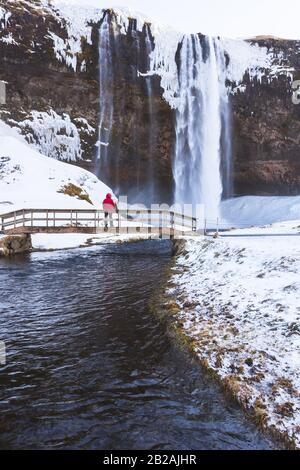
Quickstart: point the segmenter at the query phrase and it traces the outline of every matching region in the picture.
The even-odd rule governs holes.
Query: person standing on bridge
[[[112,196],[109,192],[103,201],[103,209],[105,216],[105,229],[109,228],[108,227],[108,219],[110,222],[110,227],[113,227],[113,214],[118,212],[118,208],[116,203],[113,201]]]

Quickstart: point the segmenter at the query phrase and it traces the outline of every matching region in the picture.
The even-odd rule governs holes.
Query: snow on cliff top
[[[47,0],[41,0],[40,6],[28,0],[20,0],[26,9],[28,5],[32,7],[41,9],[53,15],[57,22],[67,29],[67,37],[61,37],[49,29],[49,36],[52,40],[54,50],[57,60],[64,62],[76,72],[78,65],[78,56],[81,52],[81,39],[85,38],[88,44],[92,44],[92,24],[100,23],[107,8],[102,8],[100,0],[99,7],[73,4],[64,0],[56,0],[50,5]],[[150,18],[145,15],[127,8],[115,7],[113,0],[110,8],[114,10],[121,34],[127,34],[130,18],[135,18],[137,22],[137,29],[141,32],[145,23],[151,24],[151,31],[154,38],[155,47],[151,55],[151,69],[148,74],[158,74],[161,78],[161,84],[164,91],[164,97],[173,109],[178,106],[178,73],[176,61],[176,53],[184,35],[184,32],[177,31],[170,27]],[[268,80],[272,80],[276,76],[284,74],[293,80],[294,70],[283,56],[278,55],[271,49],[261,46],[255,41],[251,42],[241,39],[219,39],[224,52],[230,57],[226,78],[232,83],[238,85],[243,80],[245,73],[249,73],[250,79],[257,77],[259,81],[262,76],[267,74]],[[3,8],[0,17],[5,18],[2,27],[9,29],[9,18]],[[84,64],[80,65],[84,72]],[[238,87],[233,87],[234,93]],[[10,40],[9,36],[5,39]]]
[[[94,205],[98,206],[108,192],[113,192],[93,174],[78,167],[43,156],[27,144],[23,138],[17,131],[0,121],[0,213],[8,212],[14,209],[32,208],[43,208],[92,209],[91,203],[57,192],[70,183],[82,188],[83,192],[88,194]]]
[[[151,56],[151,69],[148,74],[158,74],[161,78],[161,85],[164,90],[164,97],[173,109],[178,106],[178,91],[179,87],[176,54],[178,47],[184,36],[183,32],[177,31],[170,27],[150,18],[145,15],[127,8],[114,7],[113,2],[111,7],[115,13],[117,22],[120,27],[121,34],[127,34],[130,18],[135,18],[137,22],[137,30],[141,32],[145,23],[150,23],[155,46]],[[293,79],[294,68],[289,66],[284,58],[274,54],[273,50],[261,46],[255,42],[251,42],[241,39],[232,39],[220,38],[221,46],[230,59],[227,71],[227,79],[237,85],[242,81],[247,71],[251,80],[255,77],[259,80],[268,70],[268,80],[272,80],[274,76],[283,74]],[[91,44],[91,22],[101,21],[104,12],[108,8],[96,8],[92,6],[84,6],[67,3],[63,0],[56,0],[50,10],[55,14],[58,21],[65,21],[69,38],[64,40],[52,32],[48,32],[54,43],[54,48],[57,58],[64,61],[76,71],[77,65],[77,55],[81,50],[81,37],[85,37],[87,42]],[[46,0],[43,0],[46,9],[50,7],[46,5]]]

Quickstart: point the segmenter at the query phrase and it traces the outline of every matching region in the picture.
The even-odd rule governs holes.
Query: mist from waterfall
[[[229,162],[231,158],[231,140],[230,129],[228,125],[229,115],[229,107],[225,79],[226,64],[225,57],[220,41],[214,38],[195,35],[186,35],[183,39],[180,52],[179,81],[179,106],[176,112],[176,142],[174,166],[175,192],[175,203],[180,204],[204,204],[206,217],[211,220],[216,220],[219,216],[219,208],[223,190],[221,167],[221,138],[223,134],[223,146]]]
[[[99,128],[98,151],[98,160],[104,159],[106,164],[113,122],[114,100],[113,82],[114,78],[113,55],[114,46],[113,42],[114,36],[114,30],[113,30],[113,38],[110,30],[114,28],[114,24],[110,22],[107,14],[106,14],[100,27],[99,34],[99,75],[100,91],[99,95],[100,115]]]

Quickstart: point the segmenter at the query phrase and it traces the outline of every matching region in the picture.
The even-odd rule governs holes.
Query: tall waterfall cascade
[[[99,75],[100,91],[99,98],[100,114],[98,148],[98,160],[102,159],[107,160],[108,152],[108,148],[110,144],[110,140],[113,123],[114,100],[112,83],[114,78],[113,55],[114,46],[113,42],[114,38],[114,24],[109,21],[108,15],[105,15],[99,31]]]
[[[155,178],[154,167],[155,169],[154,160],[155,156],[154,149],[154,141],[156,137],[157,132],[155,118],[155,108],[154,103],[153,88],[151,80],[151,75],[146,78],[146,83],[148,99],[149,107],[149,161],[148,165],[149,179],[149,185],[148,192],[149,196],[153,201],[155,194]],[[153,50],[153,46],[151,36],[151,30],[149,25],[146,25],[145,30],[145,42],[146,52],[149,59],[148,68],[149,71],[150,65],[150,58]]]
[[[213,221],[219,217],[219,207],[223,191],[221,164],[221,150],[226,155],[225,162],[227,186],[230,186],[231,139],[229,121],[230,115],[227,90],[225,85],[226,73],[226,65],[225,56],[219,40],[209,37],[201,37],[197,35],[186,35],[183,39],[180,52],[179,69],[179,103],[176,113],[176,142],[174,164],[175,200],[176,204],[192,204],[194,209],[199,204],[203,204],[207,218]]]
[[[126,156],[127,168],[133,169],[131,185],[127,190],[136,202],[152,203],[161,182],[156,170],[156,151],[159,141],[162,117],[158,115],[159,83],[163,93],[163,97],[174,111],[175,119],[175,137],[173,159],[171,154],[174,185],[174,203],[179,204],[205,205],[206,219],[216,220],[219,216],[219,207],[222,198],[233,196],[232,137],[230,94],[237,91],[246,71],[250,80],[261,77],[266,67],[271,68],[273,59],[266,49],[246,42],[215,38],[197,34],[187,35],[153,23],[139,17],[135,19],[120,11],[105,12],[99,32],[100,106],[98,152],[98,173],[102,178],[108,172],[107,183],[117,190],[124,187],[122,166],[124,162],[122,151],[123,141],[129,150]],[[116,90],[115,85],[123,74],[131,80],[129,89]],[[123,118],[122,111],[129,108],[131,113]],[[140,122],[148,123],[142,129]],[[124,60],[124,52],[130,51]],[[153,77],[160,76],[160,82]],[[113,95],[118,92],[118,99]],[[117,131],[114,136],[113,129]]]
[[[155,151],[157,135],[157,130],[155,98],[153,90],[153,77],[148,74],[150,67],[150,57],[154,47],[150,24],[144,23],[141,31],[135,19],[129,20],[125,33],[120,27],[114,14],[107,12],[100,25],[99,32],[99,128],[97,160],[95,171],[118,194],[124,186],[121,169],[124,159],[122,152],[122,136],[126,136],[127,145],[130,149],[130,154],[127,161],[132,168],[130,187],[127,189],[130,199],[139,202],[147,203],[155,199]],[[120,39],[122,35],[126,36],[127,46],[130,51],[131,63],[126,62]],[[148,122],[142,130],[140,125],[145,116]],[[131,113],[126,116],[125,111],[126,105],[131,107]],[[129,87],[125,86],[129,79]],[[123,82],[122,77],[126,77]]]

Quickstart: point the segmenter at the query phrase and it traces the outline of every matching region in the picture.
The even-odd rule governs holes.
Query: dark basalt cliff
[[[174,112],[164,99],[159,76],[151,76],[152,102],[152,111],[155,115],[155,123],[149,136],[150,118],[150,107],[145,78],[136,72],[147,72],[149,65],[145,42],[145,30],[138,32],[135,19],[129,20],[128,34],[120,34],[113,52],[115,59],[114,79],[111,85],[114,96],[114,109],[109,162],[100,165],[96,162],[99,118],[99,31],[101,19],[91,22],[92,29],[91,42],[81,37],[81,52],[77,54],[76,70],[57,58],[49,31],[63,39],[67,38],[68,33],[64,23],[48,10],[41,9],[39,2],[6,1],[0,0],[0,7],[11,14],[8,21],[0,17],[0,80],[7,82],[7,105],[0,107],[1,118],[11,125],[17,125],[30,117],[31,110],[47,112],[51,109],[61,116],[66,112],[77,127],[81,138],[83,155],[76,163],[98,174],[101,179],[122,194],[128,194],[136,198],[149,181],[149,160],[152,159],[152,168],[155,175],[155,192],[159,201],[171,202],[173,190],[172,163],[175,139]],[[292,83],[285,75],[278,76],[270,81],[250,80],[246,73],[243,83],[246,90],[232,94],[234,183],[235,194],[281,194],[288,195],[300,193],[300,106],[292,103]],[[263,46],[277,50],[295,70],[294,79],[300,78],[300,46],[298,42],[264,38],[255,41]],[[90,132],[82,118],[94,129]],[[115,21],[113,13],[108,11],[111,21]],[[28,131],[27,126],[21,126],[23,133]]]
[[[98,167],[96,143],[98,139],[99,107],[99,64],[98,55],[99,31],[101,20],[92,24],[91,45],[82,38],[81,43],[82,51],[78,56],[76,71],[57,59],[49,31],[62,38],[67,38],[66,30],[56,17],[28,3],[18,2],[10,3],[0,0],[0,6],[11,13],[7,27],[0,31],[0,80],[7,82],[7,105],[1,107],[1,118],[11,125],[16,125],[27,118],[32,110],[46,112],[52,109],[59,115],[67,113],[78,128],[82,142],[83,158],[75,163],[97,173],[102,180],[120,193],[138,197],[136,187],[142,188],[147,184],[149,176],[147,171],[149,158],[153,158],[156,178],[157,201],[171,202],[173,183],[171,161],[175,137],[174,133],[173,112],[162,96],[159,77],[151,76],[156,124],[156,130],[152,138],[152,155],[149,155],[149,98],[146,91],[145,78],[137,76],[137,71],[145,72],[149,64],[146,52],[140,46],[146,43],[142,37],[145,33],[136,31],[136,21],[132,21],[127,35],[119,35],[118,48],[114,51],[116,61],[114,82],[110,85],[114,88],[114,107],[113,124],[109,165]],[[96,132],[88,133],[83,125],[75,120],[79,118],[85,118]],[[1,37],[7,37],[9,31],[17,44],[1,42]],[[86,70],[81,71],[81,66],[84,61]]]
[[[235,190],[236,194],[285,195],[294,195],[300,193],[300,105],[295,105],[292,100],[293,93],[291,80],[284,75],[280,75],[268,82],[266,77],[262,77],[261,81],[256,80],[252,81],[245,75],[243,83],[246,87],[244,93],[238,93],[232,97],[232,102],[234,115],[233,132],[233,151],[235,175]],[[295,69],[294,80],[300,79],[300,42],[268,38],[256,40],[262,46],[272,49],[279,55],[283,55],[288,66]]]

